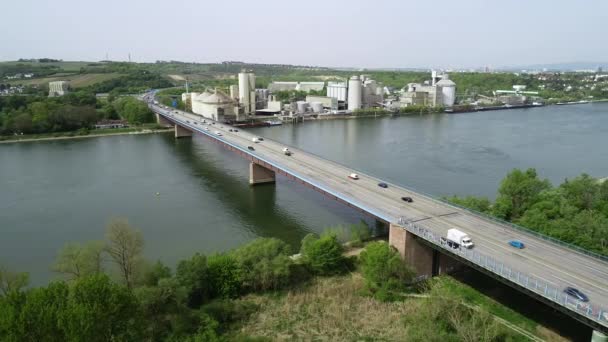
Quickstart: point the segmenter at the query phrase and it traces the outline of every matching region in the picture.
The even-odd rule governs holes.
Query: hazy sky
[[[68,60],[102,60],[108,54],[110,60],[127,60],[129,52],[134,61],[174,60],[204,62],[231,60],[265,63],[277,63],[347,67],[467,67],[496,66],[583,61],[604,61],[608,59],[608,0],[433,0],[365,0],[244,1],[236,0],[104,0],[2,0],[0,24],[0,60],[47,57]]]

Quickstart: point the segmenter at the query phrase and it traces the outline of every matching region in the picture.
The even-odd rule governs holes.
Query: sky
[[[97,61],[107,57],[111,60],[128,60],[129,53],[133,61],[177,60],[187,62],[207,62],[236,61],[341,67],[396,68],[423,67],[457,68],[507,66],[608,60],[608,1],[604,0],[436,0],[432,1],[388,0],[308,0],[302,1],[258,0],[252,1],[164,0],[21,0],[17,1],[3,0],[0,23],[0,61],[46,57],[55,59]]]

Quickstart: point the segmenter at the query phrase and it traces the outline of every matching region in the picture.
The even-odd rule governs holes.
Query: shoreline
[[[66,136],[52,137],[30,138],[18,139],[0,140],[0,144],[19,143],[33,142],[46,141],[61,140],[76,139],[93,138],[110,136],[131,135],[149,134],[164,133],[173,131],[173,128],[164,129],[146,130],[139,131],[121,132],[112,133],[92,134],[84,135]]]

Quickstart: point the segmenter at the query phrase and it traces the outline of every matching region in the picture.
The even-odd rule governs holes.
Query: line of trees
[[[0,269],[0,341],[129,341],[134,340],[165,341],[215,341],[229,323],[252,313],[256,307],[236,304],[230,300],[248,293],[280,290],[309,279],[314,275],[345,273],[352,268],[353,263],[343,256],[343,248],[333,233],[320,237],[309,235],[304,239],[300,259],[296,261],[291,256],[291,248],[284,242],[271,238],[258,239],[232,251],[208,255],[197,253],[190,258],[180,261],[174,271],[160,262],[150,263],[143,258],[144,240],[140,231],[131,227],[126,220],[116,219],[108,224],[105,241],[93,241],[82,244],[69,243],[59,251],[53,270],[64,276],[65,280],[54,281],[45,287],[27,289],[28,275]]]
[[[314,277],[346,274],[358,267],[365,281],[365,288],[361,294],[384,302],[403,301],[415,274],[394,248],[383,241],[369,243],[357,259],[345,257],[343,247],[335,232],[346,233],[343,226],[320,235],[309,234],[302,240],[300,254],[293,256],[288,245],[275,238],[260,238],[228,252],[206,255],[198,253],[178,263],[174,270],[160,262],[150,263],[143,258],[144,240],[140,231],[130,226],[126,220],[117,219],[109,222],[104,241],[92,241],[82,244],[68,243],[59,252],[53,269],[65,278],[43,287],[26,289],[29,277],[24,273],[14,273],[0,267],[0,341],[191,341],[260,340],[236,333],[236,328],[262,307],[241,297],[248,294],[274,292],[299,288]],[[429,306],[399,324],[406,324],[416,328],[408,329],[407,339],[415,340],[422,336],[435,340],[491,341],[512,336],[500,329],[490,315],[467,308],[453,294],[432,288],[429,299]],[[354,238],[361,236],[360,225],[354,227]]]
[[[446,199],[450,202],[518,224],[538,232],[598,253],[608,256],[608,182],[603,182],[586,174],[582,174],[574,179],[567,179],[558,186],[553,186],[549,181],[538,176],[535,169],[522,170],[514,169],[501,182],[496,200],[492,202],[486,198],[470,196],[466,197],[453,196]]]

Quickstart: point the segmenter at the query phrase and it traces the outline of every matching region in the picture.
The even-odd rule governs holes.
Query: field
[[[55,81],[68,81],[72,88],[80,88],[92,85],[93,84],[112,79],[122,76],[122,74],[116,73],[90,74],[68,74],[64,73],[62,74],[54,75],[50,77],[30,79],[15,80],[11,80],[11,84],[36,85],[46,85],[50,82]]]
[[[406,294],[403,301],[385,303],[362,295],[364,288],[363,279],[356,273],[351,275],[317,279],[309,286],[292,290],[282,294],[258,295],[250,295],[238,300],[256,303],[260,309],[250,316],[248,320],[230,333],[235,336],[242,335],[265,338],[274,341],[396,341],[414,340],[427,333],[436,323],[438,328],[440,323],[432,321],[433,314],[428,312],[437,305],[430,305],[429,293],[415,294]],[[471,305],[490,312],[487,324],[488,330],[503,331],[514,341],[528,341],[532,338],[549,341],[566,341],[549,330],[510,310],[499,305],[489,298],[476,293],[476,299]],[[476,291],[447,277],[441,277],[439,285],[442,289],[440,293],[458,301],[463,300]],[[484,340],[484,336],[480,334],[471,340]],[[430,291],[431,296],[438,293]]]

